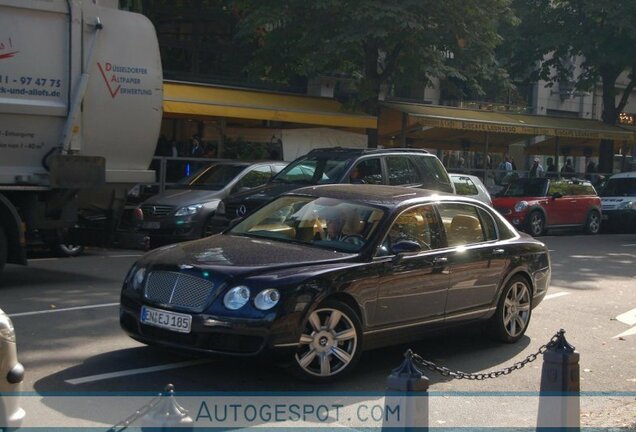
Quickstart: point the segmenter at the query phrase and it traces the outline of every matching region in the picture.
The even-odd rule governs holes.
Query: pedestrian
[[[564,166],[562,167],[561,172],[561,176],[564,178],[570,178],[574,177],[575,171],[573,166],[572,165],[572,161],[571,159],[567,159]]]
[[[586,174],[585,178],[594,184],[596,183],[597,179],[597,170],[595,162],[591,159],[590,159],[586,167]]]
[[[556,176],[556,166],[554,165],[554,161],[552,157],[547,157],[547,162],[546,177],[551,178],[557,177]]]
[[[201,157],[203,154],[204,149],[203,148],[201,144],[201,140],[200,135],[196,134],[192,136],[192,143],[190,151],[190,156],[195,157]]]
[[[180,153],[178,147],[177,141],[174,139],[173,138],[170,142],[170,152],[169,156],[174,157],[179,157]]]
[[[496,184],[500,185],[504,182],[505,177],[511,173],[513,169],[510,159],[510,155],[506,154],[502,162],[498,167],[498,171],[495,178]]]
[[[535,158],[532,166],[529,172],[529,177],[532,178],[539,178],[544,177],[544,170],[538,158]]]

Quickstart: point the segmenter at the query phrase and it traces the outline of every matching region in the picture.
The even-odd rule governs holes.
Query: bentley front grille
[[[188,309],[194,312],[201,312],[210,300],[214,285],[211,281],[198,277],[177,272],[165,271],[154,271],[149,274],[145,287],[145,297],[154,303]]]

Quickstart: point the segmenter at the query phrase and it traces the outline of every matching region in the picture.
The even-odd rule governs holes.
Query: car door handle
[[[504,254],[505,253],[505,249],[499,248],[495,249],[494,248],[492,252],[493,256],[500,256]]]
[[[447,264],[448,260],[448,258],[446,257],[436,257],[435,259],[434,257],[433,264],[436,265],[443,265]]]

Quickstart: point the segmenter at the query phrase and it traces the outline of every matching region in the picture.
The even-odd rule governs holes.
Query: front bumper
[[[152,219],[144,220],[139,229],[140,232],[145,234],[150,238],[151,244],[154,247],[165,244],[182,241],[195,240],[201,238],[203,231],[203,221],[193,218],[185,218],[179,219],[174,218],[170,219]]]
[[[300,327],[300,313],[294,313],[279,317],[272,314],[266,319],[254,319],[221,317],[200,313],[192,313],[191,333],[181,333],[140,323],[140,318],[142,303],[132,298],[122,297],[120,308],[120,325],[127,334],[134,339],[147,344],[164,346],[170,348],[201,354],[217,354],[237,356],[256,356],[275,351],[287,353],[295,351],[300,336],[298,332]]]
[[[605,229],[610,229],[616,231],[636,232],[636,210],[630,209],[626,209],[622,210],[603,210],[602,217],[602,227]]]

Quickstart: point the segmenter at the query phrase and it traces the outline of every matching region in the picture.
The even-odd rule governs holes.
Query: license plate
[[[171,312],[166,311],[143,306],[141,310],[140,319],[141,323],[166,329],[177,332],[186,333],[190,333],[192,317],[190,315]]]
[[[160,229],[160,222],[156,221],[146,221],[142,223],[142,228],[147,229]]]

